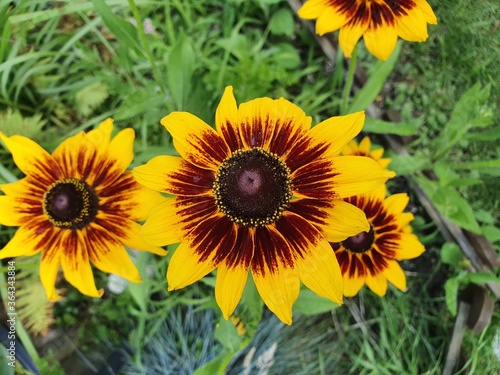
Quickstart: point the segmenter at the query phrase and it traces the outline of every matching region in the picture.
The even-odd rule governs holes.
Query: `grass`
[[[90,128],[109,116],[114,117],[119,128],[133,127],[137,133],[135,166],[142,164],[157,154],[175,154],[170,138],[159,124],[159,119],[174,110],[187,110],[213,125],[215,108],[226,85],[233,84],[238,102],[264,96],[289,98],[317,121],[337,113],[343,88],[337,79],[342,70],[333,69],[306,30],[301,28],[284,1],[203,0],[194,2],[141,0],[133,1],[31,1],[1,3],[0,8],[0,131],[29,135],[51,151],[65,137]],[[250,367],[252,373],[263,373],[264,353],[277,343],[269,373],[318,374],[440,374],[454,319],[445,306],[443,284],[454,271],[439,263],[439,251],[443,240],[423,213],[419,211],[416,228],[428,250],[419,260],[403,264],[409,275],[409,292],[400,293],[392,289],[383,300],[366,291],[331,313],[314,317],[297,316],[292,327],[284,327],[272,315],[263,320],[254,341],[230,363],[229,374],[241,373],[245,356],[252,347],[256,348]],[[425,43],[404,43],[400,59],[389,81],[382,106],[403,112],[403,120],[419,117],[418,137],[409,146],[411,151],[428,148],[440,133],[460,96],[474,83],[493,84],[487,110],[495,111],[500,93],[495,81],[500,75],[496,57],[500,55],[500,6],[494,1],[445,0],[431,1],[439,20],[439,26],[429,26],[429,40]],[[134,309],[123,311],[113,308],[133,305],[133,297],[126,295],[99,302],[85,301],[86,314],[80,315],[81,300],[70,298],[55,310],[57,324],[79,326],[81,348],[92,357],[100,346],[109,351],[118,336],[138,347],[144,343],[142,360],[150,365],[148,373],[160,373],[171,362],[190,353],[189,369],[179,370],[188,373],[213,356],[213,351],[221,347],[212,334],[213,317],[185,307],[185,300],[175,302],[161,290],[163,283],[147,294],[149,313],[146,333],[137,337],[136,320],[140,314]],[[499,225],[498,174],[473,170],[461,172],[465,176],[482,178],[483,184],[460,188],[461,193],[473,207],[478,220],[494,227]],[[499,315],[495,314],[491,325],[483,336],[467,333],[464,345],[470,354],[470,365],[485,374],[498,372],[500,363],[494,355],[492,343],[500,327]],[[461,141],[448,157],[451,162],[460,163],[498,158],[499,142],[471,139]],[[0,150],[0,161],[13,173],[20,176],[7,152]],[[131,358],[126,371],[140,371],[141,367]],[[2,245],[13,232],[1,227]],[[163,278],[166,264],[157,265],[156,277]],[[147,16],[155,31],[146,30],[142,23]],[[370,63],[374,62],[361,48],[359,57]],[[495,124],[480,131],[494,131],[499,128],[497,119]],[[159,325],[152,319],[162,319],[160,313],[169,320]],[[198,319],[203,323],[204,330],[196,331]],[[178,310],[171,310],[174,303],[182,305]],[[212,296],[212,291],[203,289],[205,296]]]

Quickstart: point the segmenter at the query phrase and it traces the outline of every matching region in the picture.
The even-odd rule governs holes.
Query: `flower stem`
[[[348,110],[348,104],[351,92],[353,82],[357,59],[358,49],[358,44],[356,44],[353,50],[349,64],[348,74],[347,75],[345,84],[342,98],[342,102],[340,110],[340,115],[346,115]]]

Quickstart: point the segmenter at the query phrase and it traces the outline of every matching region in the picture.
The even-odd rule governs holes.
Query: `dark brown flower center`
[[[262,226],[270,224],[279,219],[288,205],[292,197],[292,187],[290,170],[278,156],[260,148],[253,148],[249,150],[237,150],[229,157],[223,161],[216,174],[213,189],[218,208],[234,222],[246,226]]]
[[[86,182],[73,178],[69,178],[54,182],[45,193],[43,201],[43,209],[52,224],[62,229],[81,229],[93,222],[97,214],[99,198],[94,191],[88,186]]]
[[[371,249],[374,241],[374,232],[371,226],[369,232],[362,232],[356,235],[352,236],[348,238],[344,241],[342,243],[344,247],[352,252],[359,253],[363,253]]]

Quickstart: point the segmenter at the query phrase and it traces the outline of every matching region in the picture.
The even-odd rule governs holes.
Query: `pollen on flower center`
[[[274,154],[257,147],[249,150],[237,150],[231,156],[224,160],[217,171],[213,187],[216,203],[220,211],[227,215],[233,222],[246,226],[262,226],[270,224],[279,219],[288,205],[292,197],[292,186],[289,168]]]
[[[73,178],[55,181],[48,189],[43,198],[43,210],[53,225],[63,229],[81,229],[94,221],[97,214],[99,198],[93,190],[88,186],[86,182]]]
[[[342,243],[344,247],[352,252],[359,253],[363,253],[367,251],[372,247],[374,240],[374,232],[371,226],[369,232],[362,232],[356,235],[349,237]]]

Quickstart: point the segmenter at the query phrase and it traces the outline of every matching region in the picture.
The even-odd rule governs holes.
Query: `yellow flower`
[[[147,240],[158,246],[181,242],[172,257],[167,273],[169,291],[182,288],[195,282],[217,268],[215,291],[216,300],[226,319],[232,314],[240,299],[250,270],[259,293],[270,310],[288,325],[292,323],[292,306],[299,294],[300,281],[319,295],[341,304],[343,287],[339,267],[328,241],[340,241],[369,227],[362,211],[341,199],[378,187],[395,174],[380,168],[371,158],[352,156],[338,156],[343,147],[361,130],[364,120],[364,112],[328,119],[311,129],[311,120],[301,109],[284,99],[259,98],[237,106],[231,87],[227,87],[216,112],[216,130],[187,112],[174,112],[160,120],[173,137],[174,146],[181,156],[159,156],[132,171],[137,180],[146,186],[175,196],[151,212],[142,232]]]
[[[320,35],[340,29],[339,44],[345,56],[351,57],[352,52],[359,39],[363,36],[366,47],[377,59],[385,60],[390,56],[396,45],[398,36],[405,40],[413,42],[423,42],[428,38],[427,24],[437,24],[437,19],[430,5],[424,0],[309,0],[297,11],[300,17],[306,19],[317,19],[316,26],[316,33]]]
[[[426,249],[412,232],[409,224],[413,219],[413,215],[408,212],[403,212],[410,199],[406,193],[395,194],[386,198],[386,190],[384,185],[369,193],[353,196],[344,200],[356,206],[364,211],[370,224],[370,229],[350,237],[343,241],[331,243],[342,271],[344,282],[344,295],[350,297],[356,295],[365,283],[375,293],[380,296],[385,296],[387,289],[387,280],[402,291],[406,291],[406,277],[397,261],[415,258],[421,255]]]
[[[364,156],[369,157],[376,161],[382,168],[386,168],[391,162],[391,158],[382,158],[384,152],[384,148],[379,148],[371,151],[371,143],[370,138],[367,136],[360,140],[362,141],[358,144],[355,139],[348,143],[344,148],[341,153],[343,155],[353,155]]]
[[[133,159],[134,133],[132,129],[122,130],[110,141],[113,124],[113,119],[106,119],[98,128],[87,133],[80,133],[62,142],[51,155],[36,143],[25,137],[15,135],[9,138],[0,132],[0,137],[11,152],[15,163],[26,176],[17,182],[0,185],[5,195],[0,197],[0,225],[21,226],[9,242],[0,252],[0,259],[21,256],[30,256],[41,252],[40,277],[50,301],[59,299],[54,286],[60,265],[67,281],[84,294],[93,297],[100,297],[103,291],[96,288],[90,262],[104,272],[117,274],[133,282],[140,282],[141,278],[123,245],[165,256],[165,251],[144,241],[140,234],[140,225],[135,221],[144,220],[152,207],[164,200],[159,193],[143,187],[136,182],[130,172],[124,172]]]

